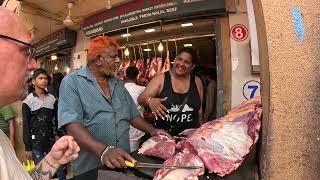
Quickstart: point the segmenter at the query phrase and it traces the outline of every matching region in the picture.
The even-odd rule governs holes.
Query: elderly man
[[[88,64],[80,70],[65,77],[61,83],[58,115],[59,127],[65,126],[68,134],[72,135],[79,144],[81,148],[79,159],[72,161],[72,169],[76,179],[96,179],[98,167],[104,165],[110,168],[126,168],[125,160],[134,161],[134,159],[126,152],[130,152],[129,139],[129,125],[150,134],[151,136],[161,134],[171,136],[164,131],[153,128],[152,125],[148,124],[142,119],[138,110],[128,91],[125,88],[122,81],[114,76],[116,68],[115,62],[117,57],[118,44],[111,38],[104,36],[100,36],[93,39],[88,50]]]
[[[0,6],[0,71],[1,75],[0,82],[0,108],[17,100],[21,100],[25,98],[27,94],[26,83],[26,78],[29,72],[33,70],[37,65],[35,61],[32,57],[33,47],[28,43],[31,37],[21,19],[14,13]],[[51,179],[54,174],[60,165],[67,163],[71,160],[77,158],[80,148],[71,136],[66,136],[57,141],[51,150],[29,175],[23,168],[21,164],[17,158],[9,140],[4,133],[0,129],[0,180],[29,180],[33,178],[35,180]]]

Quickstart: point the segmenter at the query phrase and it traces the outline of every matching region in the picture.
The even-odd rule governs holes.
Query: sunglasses
[[[28,48],[28,54],[27,52],[28,60],[29,60],[33,58],[34,58],[34,56],[36,48],[32,45],[16,39],[5,35],[1,35],[0,33],[0,38],[3,38],[11,40],[27,46]]]

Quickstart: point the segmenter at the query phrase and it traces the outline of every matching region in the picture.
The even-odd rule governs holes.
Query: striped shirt
[[[127,90],[125,88],[122,81],[115,77],[111,77],[107,79],[112,99],[112,101],[109,101],[96,81],[90,71],[88,65],[78,71],[70,74],[63,79],[60,88],[60,95],[58,107],[58,122],[59,128],[70,123],[80,123],[98,140],[108,145],[119,147],[130,153],[129,138],[129,126],[132,119],[140,115],[135,104]],[[79,157],[71,162],[73,173],[76,176],[102,165],[100,161],[100,157],[95,156],[82,148],[80,152]]]
[[[6,106],[0,109],[0,128],[9,138],[9,120],[13,119],[14,118],[14,114],[11,107],[9,106],[10,105]]]

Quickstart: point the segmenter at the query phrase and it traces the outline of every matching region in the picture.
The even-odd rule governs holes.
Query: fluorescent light
[[[193,26],[193,23],[185,23],[181,24],[182,27],[186,27]]]
[[[57,55],[51,55],[51,60],[56,60],[57,59]]]
[[[143,50],[147,52],[150,51],[152,50],[150,48],[148,48],[146,49]]]
[[[184,47],[192,47],[192,44],[184,44]]]
[[[152,28],[150,29],[143,30],[147,33],[149,33],[157,31],[156,30]]]
[[[131,34],[123,34],[120,36],[125,37],[131,36]]]

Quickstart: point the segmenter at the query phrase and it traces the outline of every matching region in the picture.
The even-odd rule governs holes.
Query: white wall
[[[254,92],[254,97],[260,95],[260,84],[259,86],[260,78],[260,74],[252,74],[251,56],[250,39],[250,30],[248,18],[248,15],[246,11],[246,5],[245,0],[239,0],[240,4],[239,4],[237,9],[237,13],[231,14],[229,15],[230,35],[231,50],[232,72],[232,96],[231,105],[232,107],[247,99],[244,97],[250,98],[252,91],[257,87],[255,94]],[[247,37],[237,41],[232,38],[233,34],[231,30],[235,25],[242,25],[248,32]],[[243,37],[241,36],[246,33],[239,32],[238,37]],[[241,29],[235,30],[237,31]]]

